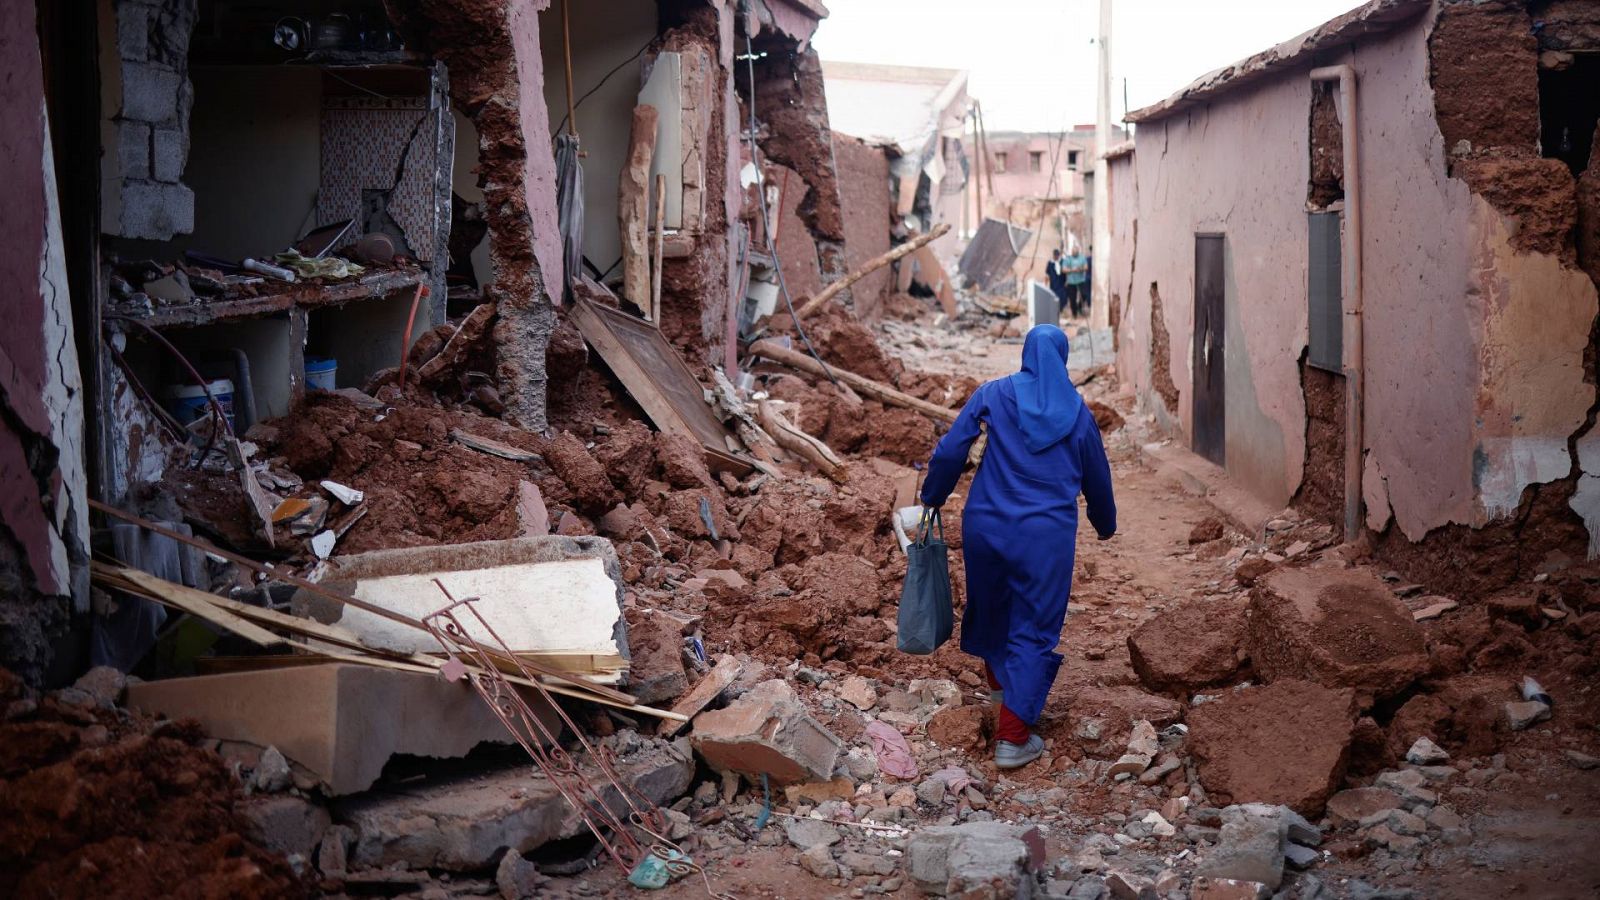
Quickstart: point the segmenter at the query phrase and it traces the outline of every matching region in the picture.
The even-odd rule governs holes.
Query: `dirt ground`
[[[1182,771],[1154,787],[1104,778],[1104,760],[1118,757],[1130,719],[1174,720],[1182,705],[1146,692],[1131,664],[1127,638],[1140,625],[1173,605],[1198,598],[1220,603],[1243,603],[1247,592],[1235,572],[1242,549],[1260,552],[1259,542],[1218,521],[1212,503],[1146,464],[1139,447],[1154,437],[1107,377],[1085,389],[1086,396],[1114,402],[1131,423],[1105,438],[1113,465],[1121,532],[1104,543],[1080,533],[1076,581],[1060,648],[1066,657],[1039,729],[1050,745],[1043,760],[1006,775],[993,768],[990,747],[928,753],[919,742],[924,768],[956,762],[983,781],[987,812],[998,819],[1044,824],[1053,867],[1062,868],[1097,832],[1102,839],[1166,799],[1192,792]],[[1556,722],[1502,737],[1501,757],[1455,760],[1472,781],[1449,788],[1445,800],[1465,818],[1471,841],[1456,846],[1434,841],[1417,853],[1393,853],[1329,835],[1333,852],[1304,875],[1286,881],[1283,896],[1369,896],[1368,886],[1418,898],[1561,897],[1591,897],[1600,893],[1600,861],[1591,850],[1600,822],[1600,771],[1579,769],[1562,754],[1567,750],[1597,751],[1589,686],[1545,670],[1541,676],[1556,698]],[[797,864],[799,851],[785,843],[777,817],[750,842],[688,839],[718,889],[739,897],[919,896],[913,887],[885,877],[847,882],[817,877]],[[905,367],[991,378],[1014,370],[1021,346],[984,339],[987,352],[973,354],[971,340],[926,325],[896,325],[879,336]],[[974,661],[949,647],[904,672],[890,662],[869,671],[887,686],[912,676],[951,679],[967,688],[967,704],[980,702]],[[1137,842],[1106,860],[1124,871],[1178,866],[1195,851],[1171,843]],[[549,896],[607,895],[624,890],[621,874],[601,868],[579,879],[556,879]],[[860,733],[854,710],[826,703],[816,714],[847,741]],[[746,792],[728,806],[728,819],[752,819],[758,795]],[[665,897],[702,896],[705,886],[693,875],[662,892]],[[893,855],[895,845],[846,828],[847,837]],[[1104,723],[1105,737],[1085,736],[1087,720]],[[1222,532],[1218,540],[1191,542],[1208,530]],[[1370,774],[1350,777],[1345,787],[1371,782]],[[1321,895],[1308,890],[1307,874],[1321,885]],[[957,522],[963,482],[952,501]],[[1322,540],[1324,554],[1336,552],[1330,536]],[[1528,664],[1539,667],[1550,660],[1534,655]]]

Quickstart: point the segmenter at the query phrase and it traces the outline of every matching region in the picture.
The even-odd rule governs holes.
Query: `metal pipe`
[[[235,429],[240,432],[248,431],[250,427],[258,421],[254,390],[249,359],[244,349],[236,347],[230,349],[235,367],[235,380],[234,407]]]
[[[1345,471],[1344,496],[1345,541],[1353,541],[1361,528],[1364,449],[1364,325],[1363,254],[1357,77],[1353,66],[1341,64],[1313,69],[1310,74],[1312,82],[1337,82],[1344,105],[1342,112],[1342,134],[1345,236],[1342,275],[1348,304],[1344,311],[1342,331],[1346,388]]]

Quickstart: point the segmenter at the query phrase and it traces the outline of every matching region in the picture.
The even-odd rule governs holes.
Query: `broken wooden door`
[[[1197,234],[1195,238],[1195,270],[1193,363],[1193,450],[1219,465],[1225,465],[1225,388],[1224,371],[1225,349],[1224,337],[1225,307],[1224,268],[1224,236],[1220,234]]]

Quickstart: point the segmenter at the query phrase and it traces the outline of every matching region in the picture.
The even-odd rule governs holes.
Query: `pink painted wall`
[[[565,276],[556,200],[556,173],[549,122],[545,110],[539,109],[538,114],[519,117],[527,150],[524,167],[524,185],[533,234],[533,250],[543,282],[552,302],[560,305]],[[517,65],[519,96],[529,103],[542,105],[544,78],[539,32],[539,12],[549,6],[550,0],[514,0],[508,18]]]
[[[1381,528],[1390,516],[1412,541],[1447,523],[1480,524],[1513,508],[1523,486],[1566,476],[1571,468],[1566,439],[1581,427],[1595,388],[1582,383],[1582,353],[1598,305],[1592,282],[1550,257],[1511,251],[1512,224],[1446,172],[1444,143],[1435,119],[1426,41],[1432,15],[1394,32],[1366,39],[1341,59],[1356,67],[1360,84],[1366,303],[1366,437],[1370,525]],[[1112,289],[1124,294],[1118,367],[1147,406],[1160,405],[1150,380],[1150,283],[1159,284],[1171,346],[1170,369],[1181,394],[1173,425],[1181,435],[1192,435],[1193,242],[1196,231],[1227,234],[1227,469],[1269,503],[1287,502],[1299,486],[1305,455],[1305,414],[1297,363],[1306,343],[1306,198],[1310,91],[1307,66],[1223,94],[1204,105],[1139,125],[1133,161],[1113,165],[1113,210],[1137,209],[1137,241],[1130,221],[1113,212],[1118,265]]]

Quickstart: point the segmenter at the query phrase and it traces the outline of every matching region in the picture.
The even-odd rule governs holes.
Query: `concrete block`
[[[1042,871],[1045,861],[1043,837],[1036,828],[1010,825],[999,822],[977,822],[958,826],[937,826],[917,831],[905,848],[905,865],[907,874],[923,892],[939,896],[1028,898],[1036,895],[1034,873]]]
[[[613,544],[602,537],[545,536],[444,546],[387,550],[338,557],[336,573],[324,581],[329,587],[423,620],[448,603],[432,579],[438,578],[457,599],[480,597],[474,606],[512,651],[566,653],[615,657],[626,654],[626,627],[621,614],[623,591],[620,566]],[[376,646],[404,651],[439,652],[435,639],[384,618],[301,592],[294,599],[295,612],[346,626]],[[469,633],[480,640],[490,639],[470,613],[457,616]]]
[[[448,759],[463,756],[483,742],[510,743],[510,732],[466,684],[446,682],[436,676],[356,665],[329,664],[182,678],[134,684],[128,687],[127,705],[150,713],[198,719],[211,737],[274,747],[318,778],[334,796],[363,791],[377,780],[386,762],[396,753]],[[535,696],[524,696],[552,732],[561,728],[553,711]]]
[[[118,163],[122,177],[128,179],[149,179],[151,174],[151,128],[146,124],[129,121],[117,123]]]
[[[789,684],[777,679],[760,683],[728,707],[700,714],[693,721],[692,747],[716,770],[758,777],[764,773],[777,785],[830,780],[843,743],[809,715]]]
[[[128,181],[123,184],[121,194],[121,221],[118,236],[158,240],[167,240],[178,234],[192,233],[194,220],[194,194],[188,187],[180,184],[164,184],[147,181]]]
[[[249,825],[251,836],[265,847],[286,856],[299,855],[308,861],[322,842],[331,820],[328,810],[299,797],[280,795],[252,797],[242,802],[239,809]]]
[[[121,67],[123,92],[121,118],[151,123],[169,122],[176,118],[180,89],[183,79],[176,71],[145,62],[124,62]]]
[[[490,869],[507,853],[525,854],[550,841],[575,836],[586,828],[553,784],[531,766],[519,766],[483,775],[450,778],[423,785],[408,785],[404,793],[374,792],[334,802],[335,819],[350,826],[357,834],[351,867],[388,867],[401,862],[411,869],[439,869],[462,872]],[[671,747],[655,746],[623,759],[616,767],[621,778],[654,803],[664,804],[688,790],[693,774],[693,759]],[[615,812],[625,816],[625,802],[588,761],[577,758],[584,775],[603,792],[604,802]]]
[[[144,62],[148,57],[150,22],[150,8],[144,6],[128,3],[119,4],[116,12],[117,28],[117,45],[120,58],[125,61]]]
[[[188,136],[185,130],[178,128],[158,128],[153,129],[152,152],[151,164],[154,178],[158,181],[169,183],[178,182],[185,167],[188,149]]]

